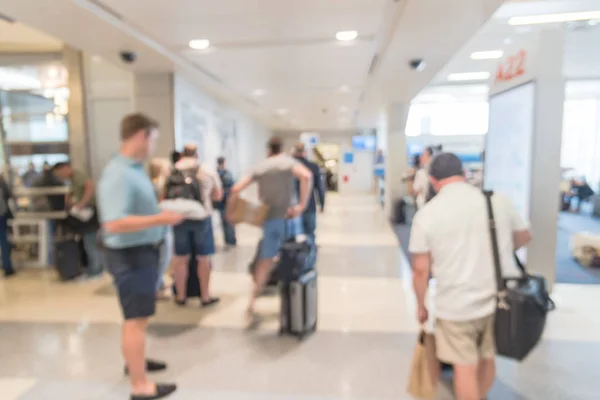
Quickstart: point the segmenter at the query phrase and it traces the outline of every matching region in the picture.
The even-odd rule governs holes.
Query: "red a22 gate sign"
[[[498,69],[496,75],[496,82],[506,82],[516,78],[525,74],[526,73],[525,64],[527,56],[527,52],[524,50],[520,50],[517,55],[508,57],[506,60],[499,64]]]

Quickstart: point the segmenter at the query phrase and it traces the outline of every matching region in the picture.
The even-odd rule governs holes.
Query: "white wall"
[[[215,169],[217,157],[223,156],[227,158],[228,167],[237,178],[249,173],[254,165],[266,157],[266,144],[271,135],[271,131],[253,119],[242,113],[226,106],[209,97],[181,75],[175,73],[174,80],[174,110],[175,144],[176,148],[181,150],[185,144],[192,142],[198,144],[202,161]],[[256,191],[254,187],[247,194],[251,197],[256,197]]]

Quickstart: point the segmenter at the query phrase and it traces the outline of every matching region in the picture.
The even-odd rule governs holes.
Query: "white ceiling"
[[[569,30],[565,24],[539,25],[524,27],[512,26],[508,24],[508,19],[514,16],[600,10],[600,0],[546,0],[534,1],[518,0],[502,6],[494,16],[453,58],[451,62],[441,71],[432,83],[436,85],[447,83],[447,76],[452,73],[488,71],[494,76],[499,60],[471,60],[470,55],[475,51],[501,50],[507,47],[505,41],[509,40],[517,44],[527,34],[538,29],[557,28],[565,29],[566,35],[565,62],[564,75],[568,79],[600,78],[600,52],[597,47],[600,42],[600,25],[582,30]]]
[[[59,51],[64,47],[62,42],[44,33],[38,31],[20,23],[16,22],[13,23],[0,19],[0,53],[10,53],[15,52],[19,53],[28,52],[48,52]]]
[[[374,127],[375,116],[382,106],[392,101],[409,101],[430,82],[451,57],[483,24],[503,0],[172,0],[55,0],[45,2],[34,0],[0,0],[0,9],[11,17],[54,35],[70,45],[118,63],[118,50],[131,49],[138,53],[138,62],[129,68],[142,71],[178,71],[216,97],[259,118],[273,127],[317,130],[350,128],[354,124]],[[357,30],[360,36],[353,46],[341,46],[333,39],[339,30]],[[186,47],[190,39],[211,39],[213,51],[193,52]],[[408,60],[417,57],[426,58],[429,67],[420,74],[409,69]],[[256,97],[251,94],[256,89],[266,90],[265,96]],[[289,110],[289,115],[277,116],[275,112],[282,108]],[[376,54],[379,62],[369,75],[369,69]]]

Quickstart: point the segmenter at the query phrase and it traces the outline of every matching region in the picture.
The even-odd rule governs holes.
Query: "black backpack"
[[[165,199],[171,200],[176,199],[180,199],[195,200],[202,204],[203,204],[202,193],[202,186],[200,181],[198,178],[198,168],[183,170],[181,170],[174,168],[171,174],[168,178],[165,185]]]

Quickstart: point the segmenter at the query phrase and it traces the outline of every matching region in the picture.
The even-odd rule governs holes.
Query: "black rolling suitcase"
[[[76,236],[63,225],[59,223],[57,225],[57,231],[54,240],[54,264],[61,280],[66,281],[72,280],[80,276],[82,272],[82,254],[79,241],[76,240]]]
[[[189,259],[188,268],[187,290],[186,298],[201,297],[201,293],[199,284],[198,271],[198,266],[197,257],[193,248]],[[176,297],[177,293],[176,286],[177,285],[173,284],[173,293]]]
[[[317,248],[315,244],[309,241],[299,243],[294,240],[290,240],[282,245],[278,266],[280,282],[281,309],[280,314],[280,334],[290,334],[302,339],[308,334],[313,332],[317,329],[318,307],[317,273],[315,268]]]
[[[498,354],[514,360],[522,361],[533,349],[538,343],[542,336],[544,329],[548,312],[555,308],[553,301],[549,298],[545,277],[529,275],[517,259],[518,264],[523,272],[523,278],[505,279],[502,274],[495,222],[491,199],[494,192],[485,192],[486,197],[493,254],[498,290],[498,299],[495,318],[495,331],[496,345]]]

